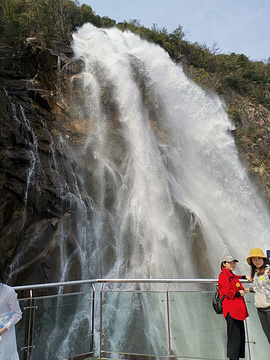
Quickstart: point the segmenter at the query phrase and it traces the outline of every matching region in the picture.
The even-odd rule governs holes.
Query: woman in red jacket
[[[244,321],[247,316],[248,318],[248,313],[244,298],[245,291],[239,279],[246,279],[246,275],[240,276],[233,273],[238,261],[231,255],[226,255],[222,257],[221,268],[221,272],[219,276],[218,283],[220,298],[224,296],[223,305],[223,315],[227,323],[227,355],[230,360],[237,360],[240,358],[245,358],[245,336]]]

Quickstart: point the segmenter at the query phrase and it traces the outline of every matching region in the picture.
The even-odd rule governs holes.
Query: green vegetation
[[[19,46],[22,40],[27,37],[32,36],[38,37],[42,40],[49,46],[53,40],[58,40],[68,42],[68,34],[85,23],[89,22],[98,27],[110,27],[115,25],[115,21],[106,17],[100,17],[93,12],[91,7],[86,5],[78,6],[78,0],[1,0],[0,9],[0,38],[10,44]]]
[[[235,124],[237,124],[241,123],[241,116],[239,111],[235,106],[231,106],[228,110],[228,114],[231,119],[232,119]]]
[[[186,72],[203,88],[212,90],[220,94],[233,92],[270,109],[270,62],[250,61],[244,54],[219,54],[216,43],[211,50],[207,46],[189,42],[185,40],[185,33],[181,25],[170,34],[165,28],[159,29],[154,23],[151,29],[142,26],[138,20],[131,20],[118,23],[109,18],[97,16],[90,6],[86,5],[79,6],[78,1],[74,0],[1,0],[0,9],[0,38],[3,43],[18,47],[26,37],[34,36],[43,41],[49,47],[54,39],[68,43],[68,34],[88,21],[97,27],[116,27],[123,31],[130,31],[149,41],[157,44],[164,48],[173,60],[182,63]],[[234,109],[230,109],[231,115],[235,121],[239,121],[239,116]]]

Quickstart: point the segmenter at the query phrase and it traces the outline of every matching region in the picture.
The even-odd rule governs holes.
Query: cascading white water
[[[79,153],[70,151],[67,143],[63,141],[64,152],[69,154],[72,161],[82,164],[87,171],[74,174],[74,184],[79,178],[80,186],[76,191],[77,217],[78,222],[76,238],[79,244],[82,278],[106,277],[133,278],[180,278],[215,277],[219,274],[220,258],[226,252],[230,252],[241,261],[238,270],[247,271],[244,260],[250,248],[256,246],[267,249],[270,221],[267,209],[249,180],[246,171],[241,165],[231,132],[233,126],[220,99],[214,95],[207,94],[184,74],[182,67],[171,60],[166,52],[156,45],[151,44],[128,32],[123,33],[116,29],[98,29],[87,23],[74,34],[73,48],[76,56],[84,58],[85,66],[82,81],[85,104],[78,112],[88,119],[89,126],[87,139]],[[129,340],[129,322],[132,311],[126,303],[128,310],[121,315],[121,325],[111,330],[110,341],[119,344]],[[158,336],[147,338],[158,355],[159,341]],[[70,340],[65,340],[57,351],[63,356]],[[135,306],[142,306],[145,312],[151,313],[149,308],[157,305],[148,302]],[[87,317],[87,312],[82,308],[81,313]],[[70,335],[74,332],[71,324]]]
[[[36,200],[38,203],[40,196],[40,192],[39,185],[35,178],[33,178],[35,175],[35,168],[40,166],[40,163],[38,153],[38,141],[37,137],[32,128],[25,114],[24,108],[20,105],[18,110],[19,114],[17,116],[17,110],[15,104],[12,104],[12,115],[13,121],[15,125],[15,131],[22,126],[25,128],[26,136],[29,141],[30,147],[30,153],[31,157],[30,164],[27,176],[26,187],[25,191],[24,200],[25,206],[27,205],[29,189],[31,185],[31,182],[36,184],[35,188],[36,190]]]
[[[241,165],[231,132],[233,127],[218,96],[208,94],[184,75],[182,67],[174,63],[163,49],[147,42],[129,32],[123,33],[116,29],[100,30],[87,23],[75,33],[73,47],[76,56],[85,58],[85,68],[83,80],[86,103],[86,113],[89,120],[89,133],[84,153],[92,152],[94,169],[95,201],[95,219],[93,223],[97,243],[95,253],[101,265],[108,247],[112,257],[110,267],[101,271],[102,276],[169,278],[198,277],[198,269],[191,252],[195,252],[198,259],[202,255],[208,267],[207,275],[216,276],[219,271],[220,260],[223,253],[228,252],[239,258],[242,270],[246,269],[244,260],[250,248],[256,245],[266,250],[269,233],[269,213],[250,182],[245,169]],[[189,237],[195,223],[201,229],[204,253],[199,253]],[[107,192],[111,193],[113,206],[109,207],[105,205]],[[207,276],[200,271],[201,276]]]

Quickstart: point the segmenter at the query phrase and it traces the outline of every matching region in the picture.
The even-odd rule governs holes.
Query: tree
[[[101,21],[100,16],[95,15],[95,14],[90,6],[83,4],[80,9],[78,21],[78,25],[81,26],[85,23],[91,23],[95,26],[97,27],[101,27]]]
[[[171,35],[170,33],[170,39],[176,42],[181,41],[179,40],[183,40],[186,35],[184,31],[182,26],[181,25],[177,25],[179,26],[174,30],[173,31]]]
[[[103,28],[107,28],[114,27],[116,24],[115,20],[113,20],[108,17],[102,17],[101,20],[101,25]]]
[[[2,0],[1,9],[3,16],[2,23],[1,21],[2,30],[5,39],[9,39],[9,43],[14,44],[18,42],[21,36],[22,29],[22,25],[21,21],[20,16],[24,8],[24,1],[20,0]]]

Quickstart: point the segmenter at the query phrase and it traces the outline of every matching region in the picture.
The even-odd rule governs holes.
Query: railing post
[[[35,306],[33,306],[33,292],[31,288],[29,291],[30,298],[29,299],[29,305],[28,307],[24,307],[24,311],[25,310],[29,309],[28,326],[27,336],[26,343],[27,341],[27,346],[21,348],[22,351],[26,350],[26,358],[24,353],[24,359],[29,360],[33,359],[32,358],[32,354],[31,350],[35,347],[32,345],[33,341],[33,332],[35,313]]]
[[[165,293],[165,303],[167,315],[167,342],[168,346],[167,351],[167,355],[170,359],[173,353],[171,341],[172,337],[171,336],[171,329],[170,312],[170,301],[174,301],[169,299],[169,295],[168,288],[169,284],[167,284],[167,289]]]
[[[100,290],[100,305],[99,309],[100,313],[100,334],[99,355],[100,360],[102,355],[103,341],[103,323],[102,325],[103,317],[103,309],[102,305],[103,301],[103,283]]]
[[[255,343],[251,338],[250,323],[249,318],[246,318],[244,321],[245,330],[246,336],[247,349],[248,355],[248,360],[254,360],[254,352],[252,347],[250,346],[255,344]]]
[[[90,349],[90,353],[94,354],[94,332],[95,320],[94,322],[95,316],[95,287],[92,283],[91,285],[92,289],[92,296],[91,300],[92,302],[92,311],[91,318],[92,316],[91,323],[91,336]]]

